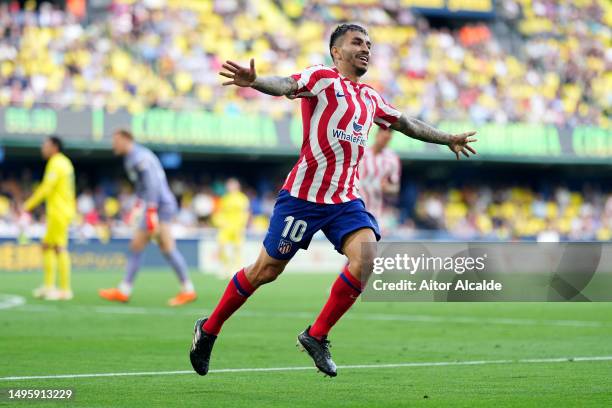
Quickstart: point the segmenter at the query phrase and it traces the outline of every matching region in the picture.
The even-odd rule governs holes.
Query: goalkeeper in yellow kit
[[[214,218],[214,222],[218,228],[218,232],[217,241],[219,250],[219,254],[223,267],[220,275],[224,277],[232,272],[242,262],[240,255],[243,241],[250,214],[249,209],[250,203],[248,197],[241,190],[240,182],[234,178],[229,178],[226,183],[226,194],[221,198],[217,212]]]
[[[43,143],[41,147],[42,156],[47,162],[43,179],[32,195],[23,205],[23,211],[30,212],[45,200],[46,206],[46,233],[42,241],[44,277],[44,285],[33,292],[35,297],[51,300],[70,300],[73,296],[70,280],[71,266],[68,250],[68,232],[69,226],[75,215],[75,194],[74,171],[72,163],[63,153],[63,143],[57,136],[49,136]],[[59,273],[59,291],[56,287],[56,268]]]

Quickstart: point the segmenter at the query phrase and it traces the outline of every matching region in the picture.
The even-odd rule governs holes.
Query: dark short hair
[[[357,24],[349,23],[344,23],[337,26],[332,33],[330,37],[329,47],[329,51],[333,61],[332,48],[340,38],[344,36],[347,32],[351,31],[355,31],[360,32],[368,36],[367,30],[363,27]]]
[[[54,135],[50,135],[48,138],[49,141],[56,147],[59,152],[63,152],[64,146],[63,142],[58,136]]]
[[[119,135],[130,140],[134,140],[132,133],[125,129],[119,129],[114,132]]]

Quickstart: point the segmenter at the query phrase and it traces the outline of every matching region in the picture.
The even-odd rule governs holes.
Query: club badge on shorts
[[[283,254],[283,255],[288,253],[291,251],[292,245],[291,241],[290,241],[282,239],[279,242],[278,249],[279,253]]]

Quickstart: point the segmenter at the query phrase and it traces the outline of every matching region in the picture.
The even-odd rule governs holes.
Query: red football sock
[[[222,297],[213,312],[202,326],[203,329],[207,334],[218,335],[224,322],[237,310],[245,303],[249,296],[253,293],[255,289],[247,279],[243,268],[237,273],[234,276],[229,283]]]
[[[348,272],[348,265],[346,265],[343,270],[334,283],[332,287],[330,297],[312,326],[309,331],[310,335],[320,340],[324,336],[326,336],[335,324],[350,308],[361,293],[361,282]]]

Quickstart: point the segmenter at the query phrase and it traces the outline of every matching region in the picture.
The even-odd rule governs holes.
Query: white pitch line
[[[447,323],[457,323],[480,324],[487,323],[505,325],[544,325],[578,327],[604,327],[607,325],[603,322],[597,321],[563,320],[544,320],[517,318],[496,318],[469,316],[456,316],[450,317],[426,315],[397,315],[375,314],[367,314],[368,318],[374,320],[400,320],[418,322]]]
[[[446,316],[373,313],[351,313],[346,315],[346,319],[353,319],[371,321],[400,321],[422,323],[448,323],[471,324],[490,324],[520,326],[591,327],[593,328],[612,327],[612,325],[605,322],[597,321],[569,320],[545,320],[518,318],[495,318],[471,316]],[[11,311],[34,312],[55,312],[62,311],[90,313],[134,315],[154,315],[171,316],[182,315],[197,316],[205,314],[206,310],[200,309],[168,309],[126,306],[85,306],[81,305],[75,306],[59,307],[55,305],[26,305]],[[315,312],[298,312],[256,311],[244,310],[237,314],[236,317],[271,318],[310,318],[315,316]]]
[[[591,356],[589,357],[569,357],[526,359],[510,360],[512,359],[500,360],[449,361],[432,362],[393,363],[383,364],[366,364],[337,366],[341,370],[399,368],[422,367],[463,366],[506,364],[532,364],[553,363],[576,362],[589,362],[612,361],[612,356]],[[44,379],[64,379],[87,378],[110,377],[141,376],[154,376],[173,375],[196,374],[190,370],[180,370],[178,371],[125,372],[121,373],[102,373],[80,374],[51,375],[39,376],[22,376],[0,377],[0,381],[11,381]],[[301,366],[297,367],[275,367],[214,369],[208,372],[215,374],[226,373],[274,372],[280,372],[313,370],[313,366]]]
[[[4,310],[13,308],[24,305],[26,302],[25,298],[21,296],[15,295],[4,294],[0,294],[0,310]]]

